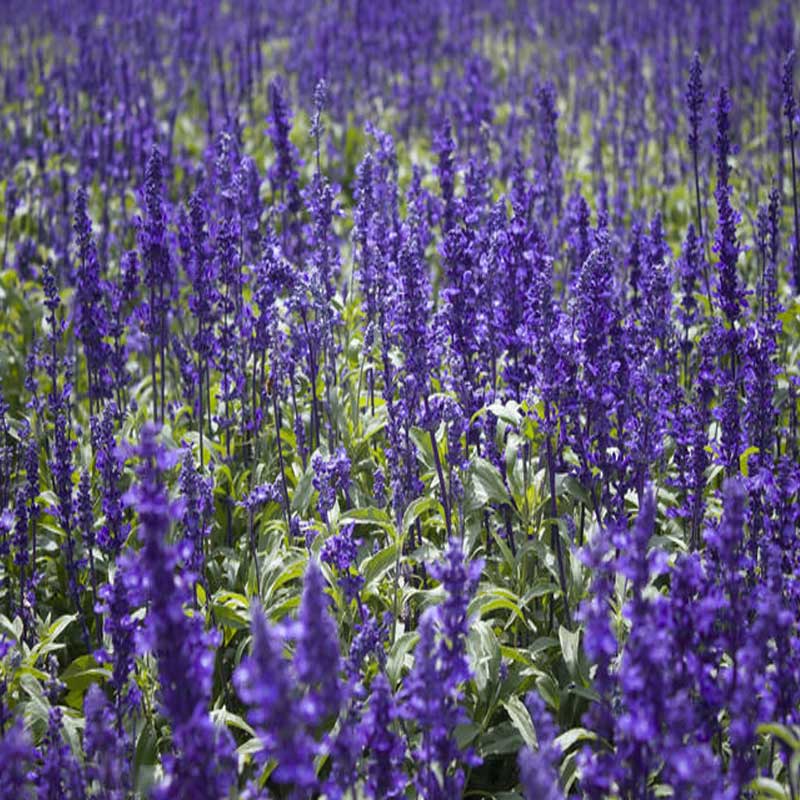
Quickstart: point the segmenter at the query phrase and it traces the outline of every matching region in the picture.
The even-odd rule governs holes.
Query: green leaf
[[[771,778],[760,776],[751,782],[750,788],[757,793],[758,800],[790,800],[790,795],[781,783]]]
[[[261,597],[266,611],[267,605],[271,603],[277,591],[288,583],[302,578],[305,571],[306,559],[289,555],[278,561],[272,559],[269,569],[265,569],[262,578]]]
[[[229,711],[224,707],[211,710],[211,716],[214,723],[220,727],[225,726],[238,729],[246,733],[251,736],[256,736],[255,732],[251,726],[241,717]]]
[[[744,452],[742,452],[739,458],[740,472],[745,478],[749,477],[749,462],[750,456],[760,453],[760,448],[756,446],[752,446],[747,448]]]
[[[22,634],[23,627],[22,620],[18,617],[12,622],[7,616],[0,614],[0,633],[16,642],[18,642]]]
[[[524,742],[516,728],[508,722],[502,722],[480,736],[477,742],[479,755],[484,758],[492,756],[506,756],[518,753]]]
[[[508,714],[511,721],[515,728],[519,733],[527,746],[536,749],[538,742],[532,721],[528,711],[520,697],[513,695],[501,703]]]
[[[559,647],[559,641],[552,637],[538,637],[526,648],[526,652],[530,653],[531,655],[535,655],[541,652]]]
[[[408,506],[403,516],[402,528],[403,534],[407,533],[417,518],[429,511],[436,511],[442,519],[444,515],[442,504],[436,498],[430,497],[420,497],[411,502]]]
[[[797,738],[790,729],[783,725],[775,723],[766,723],[758,726],[757,731],[758,735],[772,736],[785,743],[788,747],[794,751],[800,751],[800,739]]]
[[[556,737],[555,742],[558,745],[562,752],[566,752],[579,742],[584,741],[593,741],[597,739],[597,734],[585,728],[577,727],[579,728],[573,728]]]
[[[263,744],[260,739],[256,737],[252,737],[240,746],[237,749],[237,754],[243,756],[250,756],[263,750]]]
[[[559,639],[563,656],[567,669],[572,680],[578,682],[580,679],[579,660],[580,654],[580,635],[578,631],[570,631],[563,626],[559,627]]]
[[[38,643],[32,649],[27,661],[29,665],[33,666],[40,657],[63,647],[63,645],[57,644],[58,640],[70,624],[77,619],[77,615],[65,615],[60,617],[49,626]]]
[[[135,790],[143,795],[147,795],[149,788],[154,785],[156,776],[155,766],[158,756],[157,737],[152,725],[149,721],[145,721],[138,738],[134,756],[134,774]]]
[[[560,587],[555,583],[546,578],[543,578],[536,581],[531,588],[525,594],[522,599],[522,603],[525,607],[531,600],[560,592]]]
[[[303,514],[308,510],[311,497],[314,491],[313,482],[313,471],[309,468],[302,476],[294,490],[290,503],[291,510]]]
[[[372,555],[363,560],[359,572],[364,576],[365,588],[370,586],[379,579],[395,564],[397,552],[397,544],[393,543]]]
[[[512,572],[516,569],[516,558],[510,549],[506,541],[498,535],[497,531],[493,530],[492,535],[494,541],[501,553],[505,563]]]
[[[475,684],[480,694],[486,693],[491,686],[495,685],[498,680],[501,657],[499,642],[491,626],[486,621],[474,621],[471,625],[467,641],[467,648],[474,677]]]
[[[536,686],[539,692],[545,700],[548,706],[557,710],[560,708],[560,691],[558,686],[552,676],[548,675],[540,675],[536,681]]]
[[[404,633],[397,638],[390,650],[387,660],[386,671],[389,679],[393,686],[396,686],[399,681],[407,657],[419,638],[419,634],[415,631]]]
[[[235,630],[245,630],[249,629],[249,619],[247,614],[228,605],[220,603],[213,603],[214,615],[218,622],[222,624],[224,627],[231,628]]]
[[[92,655],[83,655],[75,659],[61,674],[61,679],[70,691],[83,691],[93,682],[99,682],[111,678],[111,673],[108,669],[97,664]]]
[[[492,502],[503,504],[510,502],[510,497],[499,470],[490,462],[485,459],[478,457],[473,460],[472,469],[473,483],[478,499],[484,504]]]
[[[519,604],[519,599],[510,591],[496,587],[492,589],[478,593],[471,602],[468,608],[468,616],[477,615],[481,618],[497,610],[506,610],[511,612],[524,622],[525,618]]]
[[[585,506],[591,508],[592,504],[591,493],[572,475],[556,475],[556,496],[565,493]]]
[[[373,507],[350,509],[339,517],[340,524],[353,523],[357,525],[365,525],[370,523],[379,527],[390,531],[394,531],[394,526],[389,516],[384,510]]]
[[[387,417],[385,413],[377,413],[375,416],[371,417],[365,428],[361,441],[366,442],[385,428],[387,423]]]
[[[515,401],[511,400],[505,404],[495,403],[483,407],[474,413],[471,419],[472,424],[479,418],[489,412],[499,419],[511,425],[516,428],[521,424],[522,417],[519,411],[519,404]]]
[[[567,688],[568,694],[572,694],[595,703],[600,700],[600,696],[593,688],[576,685]]]
[[[49,642],[56,641],[71,623],[77,619],[77,615],[64,615],[51,624],[45,633],[43,640],[47,640]]]

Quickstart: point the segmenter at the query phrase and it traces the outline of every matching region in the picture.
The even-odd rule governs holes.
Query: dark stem
[[[150,295],[150,315],[151,325],[150,348],[152,391],[153,421],[158,422],[158,391],[156,365],[155,342],[155,327],[152,323],[154,319],[154,311],[155,293],[151,288]]]
[[[451,514],[447,490],[435,435],[434,431],[430,428],[429,433],[432,448],[433,456],[442,495],[442,503],[444,511],[448,539],[452,537],[452,533]],[[426,400],[426,408],[427,406],[427,398]]]
[[[230,465],[231,461],[231,447],[230,428],[231,424],[230,413],[230,378],[229,373],[223,377],[223,384],[225,388],[225,429],[226,463]],[[228,353],[228,308],[230,301],[229,288],[226,284],[224,321],[225,339],[224,361],[227,371],[231,369]],[[226,514],[227,540],[228,548],[232,546],[231,488],[230,481],[226,485]]]
[[[256,596],[260,591],[261,580],[260,575],[260,566],[258,561],[253,510],[250,507],[249,512],[249,535],[251,554],[255,568],[257,583]]]
[[[696,201],[696,210],[698,226],[698,233],[703,240],[706,252],[706,257],[704,261],[703,268],[704,280],[710,313],[713,313],[713,308],[708,269],[708,262],[710,259],[708,248],[708,243],[704,234],[702,219],[701,200],[700,191],[697,149],[694,147],[693,154],[694,177]]]
[[[2,261],[2,267],[5,271],[10,229],[11,219],[7,218],[5,227],[4,242]]]
[[[551,438],[549,429],[546,434],[546,451],[548,467],[547,466],[550,493],[551,537],[551,546],[554,550],[556,555],[559,577],[564,603],[564,607],[567,627],[571,627],[571,616],[568,597],[568,591],[564,559],[557,521],[557,506],[555,480],[554,458]],[[545,403],[545,417],[548,427],[550,414],[549,403]]]
[[[798,204],[796,174],[796,163],[794,141],[794,137],[793,120],[790,116],[788,120],[789,126],[789,134],[792,174],[793,204],[795,236],[795,248],[793,258],[793,267],[796,293],[800,294],[800,215],[798,211]]]
[[[161,411],[161,424],[163,425],[165,421],[165,400],[166,344],[166,335],[167,331],[166,318],[166,314],[164,310],[163,284],[160,289],[160,302],[161,306],[160,311],[160,374],[161,384],[160,389]]]
[[[201,354],[198,351],[198,381],[199,385],[198,396],[199,409],[198,414],[199,451],[200,457],[200,472],[203,473],[204,469],[204,413],[203,390],[203,367]],[[198,322],[198,339],[202,344],[203,338],[203,329],[201,318]]]
[[[89,546],[89,562],[91,581],[93,609],[97,608],[97,577],[94,560],[93,548]],[[95,611],[95,634],[97,642],[102,642],[103,636],[103,620],[102,615]]]
[[[272,396],[275,428],[276,436],[276,444],[278,456],[282,491],[284,503],[284,512],[286,517],[287,531],[287,538],[290,534],[290,516],[289,499],[285,473],[280,432],[281,426],[281,421],[279,405],[277,401],[277,386],[273,386]]]

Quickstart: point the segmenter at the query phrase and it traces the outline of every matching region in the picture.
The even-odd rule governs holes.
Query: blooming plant
[[[800,797],[800,243],[796,9],[789,0],[633,2],[356,2],[31,0],[1,4],[0,42],[0,797],[97,800],[300,798],[718,800]]]

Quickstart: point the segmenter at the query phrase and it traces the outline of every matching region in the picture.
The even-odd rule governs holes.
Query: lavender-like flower
[[[98,595],[97,590],[98,579],[95,565],[94,550],[96,542],[94,511],[90,473],[86,470],[82,470],[79,480],[76,508],[76,526],[82,535],[84,551],[88,557],[89,571],[89,577],[92,595],[92,607],[96,608]],[[98,614],[95,618],[95,634],[98,640],[102,638],[102,618]]]
[[[284,228],[287,224],[287,215],[296,216],[302,208],[302,200],[299,188],[298,166],[300,161],[297,149],[290,139],[292,120],[291,110],[284,97],[283,88],[276,80],[269,86],[269,96],[271,108],[268,131],[277,159],[268,174],[274,191],[279,195],[284,217]]]
[[[235,673],[235,684],[240,697],[250,708],[248,719],[255,729],[264,748],[259,758],[263,760],[274,759],[278,764],[273,774],[276,782],[293,785],[298,792],[308,792],[318,784],[313,759],[325,750],[325,742],[317,740],[316,735],[322,725],[327,725],[338,714],[344,697],[339,675],[341,663],[336,625],[329,613],[322,572],[318,564],[312,560],[307,567],[299,617],[296,621],[279,630],[270,627],[260,607],[255,605],[252,615],[252,652]],[[291,665],[281,657],[283,638],[293,639],[297,642]]]
[[[87,783],[99,787],[97,796],[107,800],[123,800],[127,795],[128,775],[129,771],[128,754],[125,750],[126,740],[110,733],[113,726],[113,712],[102,690],[94,683],[87,691],[84,702],[84,709],[86,724],[84,734],[84,747]]]
[[[206,223],[207,211],[205,202],[200,192],[195,192],[190,199],[191,253],[188,271],[192,289],[188,299],[188,306],[196,318],[197,330],[192,339],[192,343],[197,359],[196,375],[199,385],[197,390],[198,404],[198,427],[200,438],[200,454],[201,468],[204,464],[204,431],[207,426],[206,416],[210,414],[210,373],[217,346],[215,328],[218,312],[219,291],[217,287],[218,263],[211,256],[207,239]]]
[[[729,155],[730,151],[729,117],[731,105],[727,89],[723,85],[719,92],[715,110],[717,129],[715,148],[717,163],[717,183],[715,191],[718,213],[718,220],[715,238],[714,250],[719,256],[717,297],[721,308],[731,328],[729,350],[732,355],[735,344],[735,326],[741,315],[744,304],[744,294],[738,273],[737,263],[740,251],[736,230],[740,215],[733,209],[730,200],[731,195]]]
[[[234,682],[239,696],[249,708],[247,717],[264,747],[256,756],[263,764],[273,758],[277,765],[273,774],[275,782],[294,785],[300,791],[308,791],[317,783],[313,760],[317,752],[317,744],[299,712],[299,702],[288,663],[282,658],[283,634],[270,626],[260,606],[254,602],[251,612],[251,626],[252,642],[250,655],[242,661],[234,676]]]
[[[783,112],[787,120],[788,128],[788,138],[790,149],[792,173],[793,207],[795,240],[792,255],[792,275],[796,292],[800,294],[800,213],[798,209],[798,193],[796,169],[795,138],[796,106],[794,94],[794,77],[795,51],[791,50],[787,55],[784,63],[783,78]]]
[[[341,447],[327,459],[317,453],[312,460],[312,467],[314,471],[313,482],[314,487],[319,492],[318,507],[323,520],[327,522],[328,514],[336,502],[336,495],[339,490],[347,497],[350,484],[350,461],[344,448]]]
[[[148,291],[148,299],[146,309],[147,330],[150,340],[151,375],[154,419],[164,421],[166,398],[166,351],[168,339],[168,326],[169,302],[173,277],[171,256],[166,237],[166,218],[163,199],[163,157],[159,148],[154,145],[147,162],[144,189],[144,218],[140,224],[139,243],[145,267],[144,283]],[[156,358],[157,350],[160,358],[160,375],[156,369]]]
[[[16,721],[0,735],[0,785],[7,797],[22,800],[31,800],[35,797],[34,788],[31,784],[31,768],[37,755],[21,720]]]
[[[684,241],[681,256],[678,262],[678,275],[681,288],[681,299],[678,311],[678,317],[684,328],[684,336],[680,346],[686,359],[693,345],[689,337],[689,328],[699,320],[700,316],[698,305],[694,295],[705,265],[701,241],[696,232],[694,226],[690,222]]]
[[[418,766],[416,781],[417,790],[425,797],[434,800],[458,796],[463,792],[465,777],[464,767],[477,765],[481,761],[470,749],[462,750],[455,741],[454,728],[466,719],[461,703],[461,684],[470,678],[470,668],[466,655],[465,640],[468,630],[467,606],[475,589],[482,566],[480,562],[465,562],[460,544],[454,540],[449,543],[444,562],[431,566],[432,576],[441,581],[447,597],[441,607],[426,609],[419,622],[419,640],[415,653],[414,667],[405,680],[401,696],[403,717],[417,725],[421,736],[420,744],[412,754]]]
[[[455,145],[452,136],[452,128],[450,120],[445,120],[437,134],[434,141],[435,149],[438,157],[437,174],[441,190],[443,205],[441,227],[444,235],[452,228],[454,223],[455,211],[454,195],[455,179],[454,151]]]
[[[102,585],[98,590],[99,600],[97,609],[103,616],[103,628],[111,643],[111,653],[104,649],[96,653],[95,657],[98,662],[112,662],[111,677],[109,682],[114,694],[114,716],[116,735],[121,738],[125,737],[124,719],[127,713],[135,711],[139,704],[139,692],[131,680],[135,664],[136,646],[136,638],[141,624],[134,616],[135,610],[127,578],[132,577],[135,585],[136,579],[134,565],[127,558],[109,582]]]
[[[6,269],[6,263],[11,225],[15,215],[18,203],[17,186],[13,180],[9,179],[6,185],[5,194],[5,225],[2,260],[2,268]]]
[[[90,404],[109,396],[110,382],[108,363],[111,352],[105,338],[108,333],[108,322],[101,279],[101,272],[87,208],[86,190],[81,186],[76,197],[74,227],[79,247],[79,256],[76,271],[76,283],[74,320],[77,336],[83,347],[87,369]]]
[[[403,796],[408,785],[402,768],[406,752],[406,746],[402,737],[393,729],[399,716],[390,685],[384,674],[380,672],[374,679],[370,688],[370,700],[361,722],[368,761],[365,791],[367,796],[376,800],[398,798]]]
[[[72,474],[73,470],[72,455],[77,443],[72,437],[66,416],[62,410],[57,410],[54,427],[53,459],[50,465],[57,502],[55,514],[65,538],[65,562],[70,594],[75,609],[79,616],[85,643],[88,650],[90,643],[89,631],[83,608],[82,597],[82,584],[79,574],[79,557],[74,526],[75,500],[73,490]]]
[[[51,702],[47,717],[47,726],[43,741],[39,747],[42,761],[35,774],[35,782],[38,798],[49,800],[81,800],[86,797],[85,779],[80,763],[62,734],[63,708],[55,703],[64,686],[56,680],[51,680],[47,687]]]
[[[155,653],[158,662],[161,708],[172,727],[172,753],[165,757],[165,780],[154,793],[157,798],[218,798],[227,794],[233,778],[233,744],[226,730],[216,730],[208,714],[213,668],[210,652],[217,639],[203,630],[203,620],[199,615],[187,616],[184,610],[190,599],[188,584],[175,572],[176,552],[167,540],[172,521],[180,517],[180,505],[169,499],[163,480],[163,472],[174,465],[178,452],[164,449],[157,440],[157,427],[146,423],[135,451],[140,461],[136,483],[126,495],[126,501],[137,513],[141,548],[137,573],[139,589],[149,604],[143,643]]]
[[[118,448],[115,433],[115,419],[118,412],[117,407],[113,401],[107,404],[100,418],[92,418],[91,434],[92,442],[95,452],[95,465],[102,481],[102,509],[105,520],[97,534],[97,543],[101,549],[110,554],[115,555],[119,553],[127,536],[129,527],[125,522],[121,487],[124,458],[122,451]]]
[[[538,126],[539,146],[542,154],[538,172],[539,191],[542,196],[542,213],[541,218],[548,222],[553,214],[560,215],[562,209],[563,187],[561,163],[559,157],[557,124],[558,116],[555,90],[551,82],[539,86],[536,92],[538,108]]]
[[[703,107],[705,102],[705,95],[702,76],[702,65],[699,54],[696,50],[690,63],[689,76],[685,96],[686,107],[687,105],[689,130],[687,139],[689,147],[696,161],[700,143],[700,129],[702,122]],[[702,234],[702,225],[699,224],[701,236]]]
[[[206,542],[210,534],[210,526],[209,521],[214,509],[212,482],[198,473],[191,450],[187,448],[182,460],[179,480],[183,505],[182,523],[183,541],[181,548],[181,556],[189,573],[202,582],[204,578]]]
[[[697,225],[696,234],[701,246],[705,236],[703,225],[702,206],[700,188],[700,181],[699,158],[701,129],[705,96],[702,78],[702,65],[700,60],[699,53],[695,52],[690,65],[689,76],[685,97],[688,113],[689,130],[688,137],[688,143],[692,155],[695,195],[695,208]],[[704,260],[702,264],[705,287],[709,305],[711,305],[712,297],[707,265]]]
[[[337,627],[329,612],[329,601],[324,589],[324,577],[318,563],[312,559],[307,567],[299,616],[296,627],[296,646],[293,664],[297,678],[306,689],[300,711],[307,724],[314,726],[339,710],[343,697],[339,675],[341,664]]]
[[[352,569],[357,567],[358,541],[353,537],[354,527],[353,523],[348,523],[336,534],[326,539],[320,554],[322,561],[336,568],[339,574],[338,581],[348,602],[356,598],[364,582],[364,578]]]
[[[532,692],[526,697],[526,704],[534,724],[538,746],[536,750],[525,748],[520,751],[518,758],[520,781],[526,800],[563,800],[563,794],[559,787],[557,767],[560,756],[560,749],[554,742],[557,732],[540,696]]]

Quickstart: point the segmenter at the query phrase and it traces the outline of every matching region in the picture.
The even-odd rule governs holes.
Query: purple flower
[[[269,177],[274,191],[280,194],[282,207],[292,215],[299,213],[302,205],[299,189],[299,179],[297,170],[300,162],[298,151],[290,139],[292,120],[291,110],[285,99],[281,85],[276,81],[269,86],[269,96],[271,107],[268,132],[276,154],[276,161],[269,171]]]
[[[147,303],[143,307],[147,333],[150,338],[150,360],[154,418],[164,420],[166,399],[165,389],[166,361],[166,350],[168,342],[168,319],[173,281],[173,263],[167,239],[167,221],[163,198],[163,155],[155,144],[147,161],[144,189],[144,217],[139,224],[139,244],[144,264],[144,284],[148,293]],[[156,356],[158,352],[160,363],[159,375],[156,370]]]
[[[542,221],[549,221],[553,213],[560,215],[561,211],[563,191],[562,174],[558,145],[556,97],[555,89],[550,82],[539,86],[535,92],[538,106],[538,133],[541,156],[537,177],[539,184],[538,190],[542,196],[543,204]]]
[[[165,779],[155,793],[160,798],[219,798],[227,793],[233,778],[234,764],[232,742],[226,730],[216,730],[208,714],[213,672],[212,650],[217,638],[205,632],[201,615],[187,616],[183,608],[190,602],[190,584],[179,574],[175,574],[176,552],[167,540],[172,521],[180,518],[180,505],[170,500],[163,482],[163,472],[173,466],[179,454],[164,449],[157,440],[157,427],[146,423],[135,451],[140,461],[136,483],[126,495],[126,501],[137,513],[140,539],[142,543],[136,575],[139,589],[149,605],[144,631],[144,644],[155,653],[158,663],[161,708],[172,727],[172,752],[165,760]]]
[[[191,450],[187,448],[182,459],[179,481],[183,503],[182,528],[184,537],[182,551],[182,557],[188,570],[198,580],[202,581],[204,576],[204,551],[210,532],[209,518],[213,515],[214,506],[213,497],[213,487],[210,480],[200,475],[195,465]]]
[[[87,781],[90,785],[95,782],[100,788],[101,796],[106,800],[124,800],[129,786],[129,756],[126,751],[127,737],[119,737],[119,729],[117,735],[109,734],[114,724],[113,713],[102,690],[94,683],[86,692],[84,703],[84,711],[86,723],[84,733],[84,749]]]
[[[306,690],[300,710],[302,717],[311,725],[319,723],[338,711],[343,698],[339,675],[341,664],[337,626],[329,611],[329,600],[324,588],[324,576],[318,564],[313,558],[309,563],[306,572],[299,616],[296,625],[296,646],[293,663],[296,676]]]
[[[105,520],[97,534],[97,543],[105,552],[116,555],[120,552],[127,536],[129,526],[125,524],[121,487],[124,458],[123,452],[118,448],[114,431],[115,421],[118,411],[112,400],[106,405],[100,418],[92,418],[91,437],[95,453],[95,466],[100,475],[102,483],[102,507]]]
[[[455,144],[452,137],[452,127],[449,119],[443,122],[434,139],[434,145],[438,158],[438,162],[436,171],[440,186],[443,205],[443,210],[441,226],[444,235],[453,227],[455,211],[454,202],[455,169],[454,160]]]
[[[700,131],[705,96],[702,77],[702,65],[699,54],[695,52],[692,57],[689,70],[689,76],[685,96],[685,100],[688,113],[689,132],[687,140],[691,151],[696,160],[699,147]]]
[[[322,561],[336,568],[339,574],[338,580],[348,602],[356,598],[364,582],[363,577],[353,572],[353,568],[357,568],[358,542],[353,536],[354,524],[350,523],[342,528],[339,533],[326,539],[320,554]]]
[[[455,727],[466,720],[466,714],[461,704],[461,686],[471,675],[464,642],[468,631],[467,607],[476,586],[481,567],[481,562],[465,562],[460,545],[454,540],[449,544],[444,562],[431,567],[432,575],[443,583],[447,599],[442,606],[428,609],[421,616],[418,629],[420,638],[415,651],[414,666],[405,680],[401,694],[401,715],[416,725],[420,733],[420,742],[411,755],[417,764],[416,787],[422,795],[433,800],[459,796],[464,788],[465,777],[464,767],[477,765],[481,760],[469,749],[461,749],[454,738]]]
[[[251,612],[251,626],[252,642],[250,655],[242,661],[234,676],[234,682],[239,696],[248,707],[247,719],[255,730],[264,748],[256,755],[263,764],[272,758],[278,763],[273,774],[276,782],[295,785],[300,790],[310,790],[316,783],[314,760],[318,747],[299,712],[297,691],[287,662],[282,657],[283,635],[270,626],[260,606],[254,602]]]
[[[99,400],[110,395],[110,376],[107,368],[111,350],[105,339],[109,329],[100,267],[91,227],[91,221],[88,216],[86,190],[81,186],[76,197],[74,226],[79,246],[79,257],[76,272],[76,282],[74,323],[77,335],[83,346],[88,375],[89,393],[91,400]]]
[[[561,751],[554,742],[557,732],[540,696],[535,693],[530,693],[525,701],[534,724],[538,745],[538,749],[523,748],[518,755],[518,763],[520,775],[520,781],[526,800],[563,800],[563,794],[559,787],[557,767]]]
[[[21,720],[16,720],[8,729],[4,730],[0,736],[0,785],[5,793],[9,798],[13,797],[19,800],[31,800],[34,796],[33,787],[31,783],[31,773],[36,753],[25,730]]]
[[[376,505],[380,508],[386,505],[386,479],[385,474],[382,468],[378,467],[374,470],[373,477],[373,493]]]
[[[135,711],[139,703],[138,689],[133,686],[131,679],[135,663],[136,647],[136,637],[141,623],[133,616],[134,607],[126,580],[133,565],[129,559],[123,561],[113,579],[98,589],[99,600],[97,609],[103,616],[103,631],[111,639],[111,654],[104,650],[94,655],[99,662],[110,661],[112,665],[112,674],[109,682],[114,692],[114,706],[116,730],[119,737],[124,737],[123,719],[127,713]]]
[[[340,447],[337,451],[327,458],[317,454],[312,460],[312,467],[314,471],[313,482],[314,487],[319,492],[318,507],[323,520],[327,521],[328,513],[333,507],[336,501],[336,493],[341,490],[347,498],[350,482],[350,461],[344,448]]]
[[[731,193],[729,156],[730,150],[729,116],[731,104],[727,90],[724,86],[720,89],[715,109],[717,130],[715,146],[717,165],[717,183],[715,191],[718,213],[718,218],[714,249],[719,258],[717,296],[722,310],[730,326],[734,326],[741,315],[744,304],[744,294],[739,278],[737,266],[740,249],[737,239],[736,229],[740,216],[731,206],[730,197]]]
[[[35,774],[37,797],[43,800],[83,800],[86,796],[85,780],[81,766],[69,745],[64,740],[61,732],[63,713],[61,706],[54,706],[49,709],[47,727],[43,741],[39,748],[42,754],[42,761]]]
[[[783,91],[783,112],[786,117],[788,125],[788,137],[791,154],[794,221],[795,239],[792,255],[793,277],[796,292],[800,292],[800,214],[798,210],[797,184],[795,154],[795,145],[796,103],[794,95],[794,77],[795,51],[791,50],[787,55],[784,64],[782,85]]]
[[[406,793],[407,781],[403,768],[406,751],[405,741],[395,729],[399,715],[389,682],[383,673],[378,673],[371,684],[369,703],[362,719],[361,723],[367,756],[367,772],[365,786],[366,795],[377,800],[401,797]]]
[[[703,272],[704,259],[701,240],[696,231],[694,225],[690,223],[684,241],[681,256],[678,262],[678,273],[681,289],[681,299],[678,314],[679,319],[684,327],[684,338],[680,345],[686,355],[692,346],[689,336],[689,328],[698,321],[700,314],[695,294],[698,289]]]

